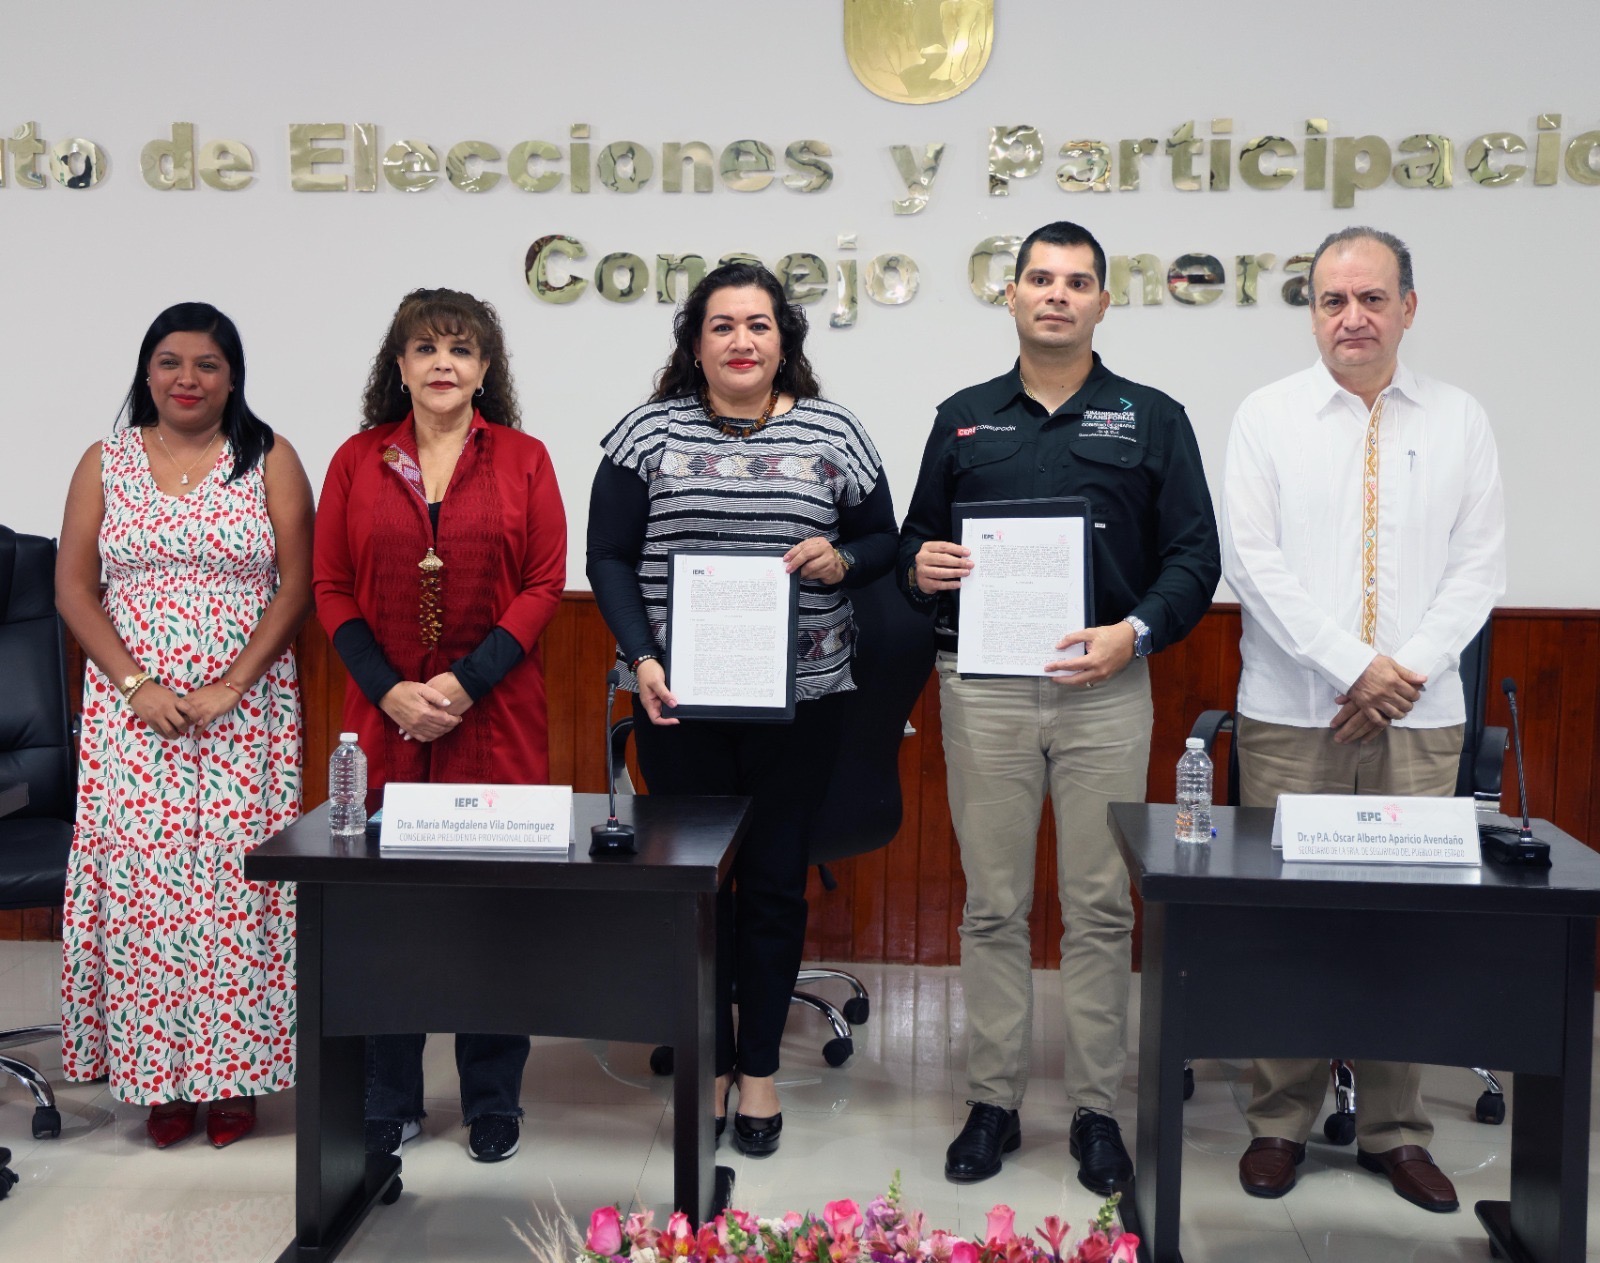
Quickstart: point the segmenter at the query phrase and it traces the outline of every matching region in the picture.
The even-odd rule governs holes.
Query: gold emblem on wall
[[[897,103],[928,104],[952,98],[976,82],[987,64],[994,39],[994,0],[844,0],[844,39],[850,66],[861,83],[876,95]]]

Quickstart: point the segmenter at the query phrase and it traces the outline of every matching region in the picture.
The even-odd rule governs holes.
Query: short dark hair
[[[1037,243],[1060,246],[1072,246],[1087,245],[1092,251],[1095,274],[1101,290],[1107,286],[1107,264],[1105,252],[1098,241],[1088,230],[1077,224],[1069,221],[1056,221],[1036,229],[1025,238],[1018,250],[1014,275],[1019,279],[1023,276],[1032,247]]]
[[[696,285],[673,318],[674,347],[668,361],[656,376],[651,402],[704,393],[706,380],[693,349],[699,337],[712,295],[724,289],[753,287],[763,290],[770,299],[779,332],[782,359],[773,387],[797,398],[817,398],[822,391],[803,349],[809,323],[802,307],[788,299],[775,275],[764,266],[741,261],[724,264],[711,271]]]
[[[1414,278],[1412,256],[1407,246],[1394,234],[1367,226],[1352,226],[1328,235],[1315,251],[1307,276],[1309,289],[1314,300],[1314,278],[1317,264],[1328,249],[1359,240],[1370,240],[1387,247],[1394,255],[1398,263],[1400,298],[1414,292]]]
[[[232,388],[222,411],[221,432],[234,451],[234,468],[226,481],[233,482],[251,470],[274,445],[273,431],[248,406],[245,396],[246,366],[240,335],[232,319],[207,302],[184,302],[165,309],[152,321],[141,343],[134,378],[118,416],[131,427],[150,427],[159,421],[158,411],[149,386],[150,363],[156,347],[168,336],[176,332],[200,333],[211,337],[230,367]]]
[[[411,339],[424,335],[469,339],[476,343],[479,354],[489,362],[481,396],[472,401],[487,422],[520,430],[521,418],[509,367],[509,355],[497,313],[491,304],[459,290],[422,288],[408,293],[401,301],[372,364],[364,394],[361,430],[403,420],[412,408],[412,402],[403,389],[397,362]]]

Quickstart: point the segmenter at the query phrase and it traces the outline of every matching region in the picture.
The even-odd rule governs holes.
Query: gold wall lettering
[[[786,255],[779,259],[775,271],[776,278],[782,283],[785,295],[790,301],[803,304],[813,302],[825,297],[828,293],[829,271],[825,261],[814,253],[797,252]]]
[[[47,178],[37,168],[38,159],[46,152],[46,145],[37,137],[37,123],[30,121],[19,125],[5,147],[11,161],[13,172],[19,187],[33,189],[44,189],[47,185]]]
[[[707,271],[706,260],[698,254],[680,255],[658,253],[656,263],[655,284],[657,303],[676,304],[679,294],[676,283],[679,276],[683,278],[682,293],[686,296],[704,277]]]
[[[987,65],[994,38],[994,0],[844,0],[844,41],[849,65],[860,82],[876,95],[901,104],[927,104],[949,99],[972,85]]]
[[[1221,297],[1221,288],[1226,281],[1222,262],[1208,253],[1188,253],[1177,257],[1167,271],[1167,287],[1176,301],[1189,306],[1199,306],[1211,304]]]
[[[690,162],[693,173],[693,188],[696,193],[706,193],[712,191],[714,157],[709,146],[701,142],[668,142],[663,145],[662,160],[662,179],[664,192],[681,193],[683,186],[683,163]]]
[[[920,213],[928,204],[945,148],[943,142],[924,145],[919,155],[910,145],[896,145],[891,147],[891,155],[907,193],[905,198],[891,201],[891,208],[896,215],[910,215]]]
[[[1470,142],[1465,152],[1464,161],[1469,176],[1477,183],[1486,187],[1501,187],[1515,182],[1526,172],[1526,166],[1521,164],[1508,164],[1498,168],[1489,160],[1491,152],[1520,153],[1527,149],[1522,137],[1502,132],[1482,135]]]
[[[1141,282],[1141,306],[1152,306],[1162,303],[1166,290],[1166,270],[1158,257],[1147,252],[1131,256],[1113,255],[1108,261],[1107,289],[1111,296],[1111,306],[1129,306],[1132,277],[1138,275]]]
[[[991,196],[1006,196],[1010,193],[1009,185],[1011,180],[1031,177],[1041,168],[1044,154],[1043,141],[1037,129],[1029,125],[990,128],[989,148],[988,190]]]
[[[1077,140],[1063,143],[1058,155],[1065,160],[1057,169],[1055,178],[1059,187],[1069,193],[1089,191],[1103,193],[1110,192],[1109,179],[1111,167],[1110,148],[1102,142],[1089,140]]]
[[[93,187],[102,181],[108,173],[107,159],[98,145],[87,139],[74,137],[56,143],[49,148],[49,171],[58,184],[68,189],[81,189]]]
[[[140,159],[141,173],[147,185],[159,191],[192,190],[196,187],[196,174],[207,186],[224,191],[237,191],[253,184],[254,158],[248,146],[237,140],[216,140],[206,143],[196,155],[194,125],[186,122],[174,122],[169,137],[153,140],[144,146]]]
[[[1450,138],[1436,134],[1415,134],[1402,140],[1397,147],[1399,152],[1406,154],[1421,154],[1421,158],[1403,160],[1395,164],[1392,175],[1395,183],[1403,187],[1417,187],[1448,188],[1453,186],[1453,160],[1454,146]]]
[[[891,253],[877,256],[869,262],[866,272],[866,290],[873,301],[882,305],[900,305],[912,301],[920,287],[920,272],[914,260],[903,254]]]

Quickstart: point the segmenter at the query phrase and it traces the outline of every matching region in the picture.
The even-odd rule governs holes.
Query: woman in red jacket
[[[544,444],[522,431],[501,328],[493,307],[463,292],[417,289],[402,301],[376,358],[367,384],[360,432],[341,446],[329,467],[317,513],[314,565],[316,609],[349,673],[342,726],[358,734],[369,763],[369,793],[378,794],[386,782],[544,783],[549,779],[545,690],[537,642],[555,612],[566,578],[566,525],[557,482]],[[512,1156],[518,1146],[520,1081],[529,1046],[526,1036],[462,1033],[455,1037],[463,1113],[473,1158],[492,1162]],[[374,1037],[368,1041],[367,1151],[392,1152],[421,1130],[423,1034]]]

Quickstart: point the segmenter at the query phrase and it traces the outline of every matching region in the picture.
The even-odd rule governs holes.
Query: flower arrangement
[[[1116,1228],[1117,1193],[1102,1205],[1087,1236],[1069,1250],[1065,1245],[1069,1226],[1052,1214],[1035,1230],[1043,1241],[1016,1233],[1014,1210],[1001,1204],[989,1211],[983,1240],[969,1240],[942,1229],[928,1229],[923,1212],[904,1210],[898,1171],[887,1190],[863,1210],[850,1198],[828,1202],[820,1215],[790,1212],[779,1218],[759,1218],[731,1209],[696,1230],[682,1212],[671,1214],[664,1228],[654,1227],[652,1211],[623,1215],[615,1205],[596,1208],[574,1260],[547,1236],[548,1249],[535,1249],[546,1263],[1135,1263],[1139,1238]],[[576,1232],[559,1234],[575,1242]]]

